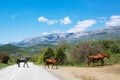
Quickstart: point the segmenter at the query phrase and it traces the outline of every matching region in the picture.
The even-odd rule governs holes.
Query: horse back
[[[100,54],[95,54],[97,55],[92,55],[87,58],[90,60],[97,60],[105,58],[104,57],[104,56]]]
[[[55,64],[56,62],[56,60],[52,59],[47,59],[44,61],[48,64]]]

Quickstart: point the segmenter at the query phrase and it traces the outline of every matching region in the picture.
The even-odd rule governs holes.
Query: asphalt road
[[[22,63],[20,68],[17,67],[17,65],[13,65],[2,69],[0,69],[0,80],[60,80],[60,79],[56,77],[56,76],[49,72],[45,69],[41,67],[37,66],[32,63],[28,63],[30,67],[29,68],[25,67],[26,68],[21,67],[24,65]]]

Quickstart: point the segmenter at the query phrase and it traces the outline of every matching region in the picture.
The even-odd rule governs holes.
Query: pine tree
[[[45,60],[45,59],[54,57],[55,55],[54,50],[49,46],[45,52],[43,58],[44,62]]]
[[[62,49],[60,48],[58,48],[56,56],[56,58],[59,58],[60,60],[59,64],[63,64],[67,56],[66,55]]]

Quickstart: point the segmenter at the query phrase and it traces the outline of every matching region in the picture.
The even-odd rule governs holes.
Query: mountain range
[[[85,41],[100,40],[113,40],[120,39],[120,26],[110,26],[112,27],[108,27],[97,30],[89,31],[78,32],[68,33],[53,33],[45,35],[40,36],[38,37],[32,38],[28,38],[22,41],[15,43],[10,43],[10,44],[22,47],[30,46],[38,44],[44,45],[45,44],[50,44],[54,45],[61,41],[62,40],[69,41],[67,42],[81,41]]]

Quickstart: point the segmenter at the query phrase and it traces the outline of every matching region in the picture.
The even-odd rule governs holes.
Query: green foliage
[[[39,64],[43,63],[43,58],[44,54],[40,54],[37,61],[37,64]]]
[[[4,52],[0,52],[0,68],[2,68],[13,64],[13,60],[12,62],[11,58],[9,54]]]
[[[120,53],[118,54],[111,53],[110,56],[111,54],[110,60],[110,64],[113,64],[120,63]]]
[[[98,41],[86,42],[80,43],[75,46],[74,47],[72,51],[71,50],[69,57],[67,54],[68,58],[66,64],[76,65],[77,63],[78,65],[81,64],[86,63],[87,59],[87,56],[99,53],[103,53],[106,52],[110,53],[111,59],[111,63],[120,63],[120,59],[119,61],[120,55],[120,40],[114,40],[116,41],[111,40],[113,41],[109,40],[102,40],[104,41],[100,40],[102,41]],[[116,53],[118,54],[115,54]]]
[[[9,44],[5,44],[7,45],[0,46],[0,52],[5,52],[10,54],[17,53],[23,53],[25,51],[23,50],[19,47]]]
[[[45,52],[43,58],[43,60],[48,59],[46,58],[51,58],[55,56],[54,50],[49,46]]]
[[[2,63],[7,64],[9,59],[11,58],[7,55],[9,54],[3,53],[0,52],[0,63]]]
[[[0,69],[8,66],[13,65],[13,63],[5,64],[0,63]]]
[[[99,45],[94,43],[84,42],[85,43],[81,43],[75,46],[75,47],[71,53],[70,57],[69,58],[70,62],[80,64],[84,62],[85,64],[86,62],[87,56],[94,54],[95,54],[99,53],[103,51],[102,46],[103,45]]]
[[[115,43],[110,46],[110,52],[115,53],[120,53],[120,44],[119,44],[115,42]]]
[[[61,48],[65,53],[66,49],[70,48],[70,44],[67,42],[63,40],[59,42],[57,46],[57,48]]]
[[[58,48],[57,51],[56,58],[60,59],[60,60],[59,64],[63,64],[65,60],[67,57],[63,50],[60,48]]]

